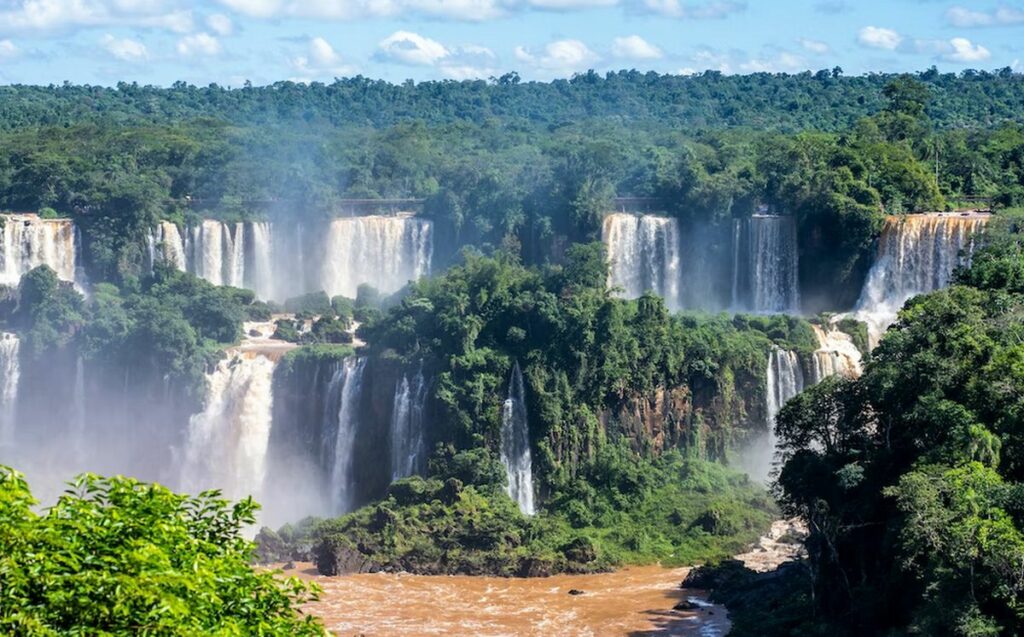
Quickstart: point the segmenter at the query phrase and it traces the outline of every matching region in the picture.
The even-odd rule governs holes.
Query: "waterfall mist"
[[[425,423],[424,413],[427,394],[427,387],[421,368],[410,382],[407,374],[403,374],[400,382],[396,385],[395,396],[393,402],[390,432],[392,481],[423,472],[425,468],[426,452]]]

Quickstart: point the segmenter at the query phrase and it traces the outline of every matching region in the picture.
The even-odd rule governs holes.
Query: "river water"
[[[707,603],[702,591],[682,590],[679,586],[689,568],[668,569],[656,566],[626,568],[615,572],[590,575],[564,575],[545,578],[506,578],[463,576],[423,576],[404,574],[367,574],[321,578],[310,564],[299,564],[296,571],[286,572],[315,580],[324,590],[320,600],[308,605],[305,610],[322,618],[328,629],[338,636],[406,636],[471,635],[483,637],[514,636],[683,636],[715,637],[727,634],[730,625],[725,608]],[[687,598],[702,606],[698,611],[675,611],[672,606]],[[577,595],[568,594],[573,589],[583,592]]]

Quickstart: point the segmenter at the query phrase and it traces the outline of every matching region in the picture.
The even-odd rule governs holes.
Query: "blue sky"
[[[879,71],[921,70],[933,65],[944,71],[1011,66],[1024,71],[1024,4],[986,1],[890,0],[349,0],[0,0],[0,83],[82,83],[110,85],[122,80],[164,85],[180,80],[196,84],[241,85],[246,79],[261,85],[279,80],[320,81],[358,74],[390,81],[483,78],[515,70],[525,78],[548,80],[592,68],[601,71],[625,68],[684,74],[713,68],[728,73],[816,70],[840,65],[848,75]]]

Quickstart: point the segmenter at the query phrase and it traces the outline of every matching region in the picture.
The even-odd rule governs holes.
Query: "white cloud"
[[[618,0],[526,0],[526,6],[542,9],[559,10],[579,9],[597,7],[615,6],[620,3]]]
[[[177,45],[177,50],[179,54],[185,57],[202,56],[213,56],[218,55],[221,51],[221,46],[216,37],[204,32],[186,36],[180,39]]]
[[[212,32],[220,36],[228,36],[233,33],[234,27],[232,20],[227,16],[223,14],[212,14],[206,17],[206,25]]]
[[[516,59],[533,67],[546,74],[557,76],[562,76],[585,70],[595,64],[600,58],[581,41],[572,39],[566,39],[551,42],[547,44],[539,51],[533,51],[521,46],[515,48],[514,53]]]
[[[146,60],[150,56],[147,47],[141,42],[128,38],[119,39],[110,34],[106,34],[101,40],[102,47],[112,56],[123,61],[132,62],[137,62]]]
[[[1009,6],[1002,6],[990,11],[978,11],[959,6],[953,6],[946,13],[947,22],[953,26],[963,28],[999,26],[1014,25],[1024,23],[1024,10]]]
[[[632,35],[624,37],[615,37],[612,44],[612,55],[617,58],[621,59],[636,60],[646,60],[659,59],[663,57],[663,53],[658,47],[651,44],[638,35]]]
[[[800,56],[787,51],[777,51],[769,55],[756,56],[739,63],[738,67],[741,72],[746,73],[769,72],[769,73],[792,72],[807,70],[808,66],[806,60]]]
[[[816,40],[803,38],[798,38],[798,42],[804,50],[819,55],[830,54],[831,50],[828,44],[824,42]]]
[[[7,0],[0,3],[0,32],[48,32],[100,27],[126,27],[151,28],[187,34],[194,27],[191,11],[178,8],[175,0]]]
[[[642,0],[641,7],[648,12],[676,18],[693,19],[721,19],[746,10],[746,2],[726,0],[693,3],[680,0]]]
[[[378,43],[378,54],[383,58],[411,65],[433,65],[449,55],[448,49],[439,42],[412,32],[402,31],[397,31]]]
[[[872,26],[866,26],[859,31],[857,40],[863,45],[867,47],[888,50],[894,50],[899,46],[903,39],[896,31],[890,29]]]
[[[952,49],[943,54],[943,59],[954,62],[967,63],[981,62],[990,58],[991,54],[989,50],[983,46],[973,43],[968,39],[960,37],[950,39],[949,44]]]
[[[0,61],[11,59],[15,57],[20,53],[20,49],[9,39],[0,40]]]
[[[239,13],[252,17],[265,18],[274,16],[284,9],[285,3],[279,0],[219,0],[220,4],[229,8]]]
[[[314,37],[309,41],[306,55],[300,56],[292,60],[292,66],[299,75],[296,81],[309,81],[319,78],[329,78],[350,75],[354,72],[355,67],[344,62],[342,58],[326,40],[321,37]]]
[[[726,74],[767,72],[771,73],[784,72],[797,72],[807,70],[809,66],[806,59],[800,55],[787,50],[768,46],[758,54],[751,55],[741,50],[720,51],[710,48],[700,49],[689,58],[689,65],[679,70],[679,74],[690,75],[703,70],[713,70]]]

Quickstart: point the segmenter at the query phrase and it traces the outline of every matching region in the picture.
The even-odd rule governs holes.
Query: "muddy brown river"
[[[293,572],[317,581],[324,590],[320,601],[307,605],[305,610],[322,618],[328,629],[338,636],[412,636],[467,635],[492,637],[505,636],[640,636],[645,635],[714,637],[727,634],[729,625],[726,609],[706,603],[702,592],[678,588],[689,569],[685,568],[669,569],[655,566],[626,568],[612,573],[589,575],[569,575],[530,579],[458,576],[423,576],[404,574],[368,574],[321,578],[309,564],[302,564]],[[672,606],[687,598],[703,606],[698,611],[675,611]],[[574,588],[583,594],[569,595]]]

